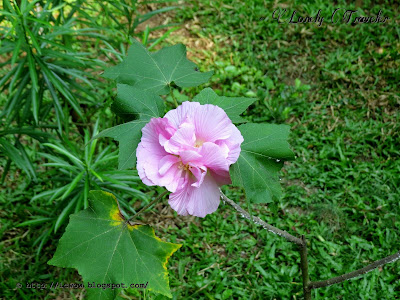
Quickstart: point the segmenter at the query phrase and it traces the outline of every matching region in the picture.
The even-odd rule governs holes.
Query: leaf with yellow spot
[[[182,245],[165,242],[155,236],[154,230],[150,226],[136,225],[130,225],[121,213],[116,199],[112,194],[101,191],[90,191],[89,208],[72,215],[69,224],[59,243],[55,255],[48,263],[53,266],[76,268],[82,277],[90,299],[114,299],[124,285],[127,289],[131,284],[147,284],[146,289],[171,297],[167,267],[168,258]],[[87,283],[94,283],[96,287],[90,287]],[[102,285],[98,289],[97,285]]]

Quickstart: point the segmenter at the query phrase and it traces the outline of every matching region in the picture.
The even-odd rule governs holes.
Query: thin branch
[[[283,230],[277,228],[265,222],[259,218],[258,217],[250,216],[250,214],[243,209],[236,203],[232,200],[226,197],[221,191],[220,193],[223,200],[225,201],[236,209],[242,216],[243,217],[254,222],[255,224],[260,225],[265,229],[273,233],[283,237],[290,242],[294,243],[300,246],[300,247],[304,247],[305,246],[305,242],[303,240],[296,237]]]
[[[179,106],[176,98],[173,92],[173,88],[171,87],[170,86],[171,91],[171,95],[173,99],[175,106],[178,107]]]
[[[127,221],[130,222],[135,219],[141,214],[154,204],[163,198],[169,191],[164,191],[164,192],[154,199],[147,205],[140,210]]]
[[[400,259],[400,251],[397,253],[376,261],[365,267],[355,271],[336,277],[324,281],[312,282],[307,286],[311,289],[314,289],[324,287],[343,282],[344,281],[360,276],[377,268],[386,264],[394,262]]]
[[[309,288],[310,281],[309,276],[308,266],[306,241],[304,235],[300,236],[304,244],[302,244],[304,245],[299,247],[300,256],[301,262],[300,260],[300,265],[302,272],[303,289],[304,297],[305,300],[311,300],[311,288]]]
[[[300,265],[302,272],[303,286],[304,298],[307,300],[311,300],[311,290],[314,289],[328,286],[342,282],[365,274],[383,265],[394,262],[400,259],[400,251],[394,254],[377,261],[358,270],[336,277],[324,281],[310,282],[308,270],[307,251],[307,244],[303,235],[300,239],[283,230],[277,228],[261,220],[260,218],[252,216],[232,200],[228,198],[220,191],[221,197],[223,200],[235,208],[241,215],[243,217],[254,222],[255,224],[260,225],[265,229],[273,233],[283,237],[290,242],[292,242],[299,245],[299,249],[301,261]]]

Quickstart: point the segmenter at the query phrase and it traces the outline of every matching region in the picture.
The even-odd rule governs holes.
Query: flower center
[[[189,170],[190,166],[187,164],[183,164],[181,161],[178,166],[179,169],[183,169],[185,171]]]
[[[201,147],[203,145],[204,141],[200,139],[196,139],[194,146],[197,148]]]

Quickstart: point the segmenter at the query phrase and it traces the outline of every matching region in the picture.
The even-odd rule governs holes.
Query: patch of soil
[[[182,25],[178,25],[179,29],[171,33],[165,40],[171,44],[183,43],[187,48],[187,56],[191,61],[193,58],[204,59],[208,57],[204,52],[205,51],[212,54],[215,58],[215,53],[213,50],[215,45],[211,37],[206,37],[201,34],[201,28],[199,19],[195,17],[190,21],[186,22]],[[154,28],[158,26],[167,25],[173,22],[175,14],[174,10],[168,12],[156,15],[136,27],[136,33],[143,32],[147,26]],[[169,27],[154,31],[149,34],[149,39],[157,39],[163,36],[166,32],[173,27]],[[143,14],[160,8],[159,4],[153,6],[149,5],[138,10],[142,14]],[[161,49],[162,47],[159,43],[154,49]]]

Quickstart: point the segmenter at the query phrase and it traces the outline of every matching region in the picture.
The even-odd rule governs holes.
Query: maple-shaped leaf
[[[233,97],[219,96],[210,88],[205,88],[197,95],[193,99],[194,102],[198,102],[201,104],[212,104],[218,106],[224,110],[233,123],[241,123],[248,122],[240,116],[254,101],[258,100],[254,98],[240,97]]]
[[[55,254],[48,264],[60,267],[76,268],[82,277],[90,299],[114,299],[121,289],[91,287],[87,284],[119,284],[129,288],[131,284],[141,284],[146,285],[146,289],[171,297],[167,267],[168,258],[182,245],[165,242],[156,237],[152,228],[146,225],[133,225],[123,217],[116,199],[112,194],[101,191],[90,191],[89,208],[70,216],[70,221],[63,236],[60,240]]]
[[[143,91],[135,87],[124,84],[117,84],[117,96],[115,100],[112,105],[114,112],[124,119],[134,119],[149,120],[154,117],[158,117],[163,115],[165,107],[163,99],[159,96],[153,93]]]
[[[268,124],[258,124],[249,123],[238,126],[238,127],[245,141],[241,144],[241,151],[237,162],[231,166],[230,171],[232,181],[234,185],[244,187],[247,199],[253,202],[260,203],[267,203],[280,198],[281,194],[281,190],[278,173],[282,167],[285,160],[294,160],[294,154],[290,148],[287,139],[290,131],[290,127],[286,125]]]
[[[186,47],[182,44],[162,48],[161,50],[151,53],[138,41],[134,40],[133,44],[129,48],[127,56],[121,64],[110,68],[105,71],[103,76],[115,80],[119,83],[128,84],[144,91],[148,91],[153,92],[159,95],[170,93],[170,85],[173,81],[178,87],[193,87],[207,82],[213,73],[212,71],[203,73],[199,72],[195,64],[187,59],[186,54]]]
[[[131,86],[118,83],[117,90],[118,95],[115,104],[118,108],[119,114],[127,114],[139,117],[139,119],[109,128],[101,132],[93,138],[107,137],[111,137],[119,142],[119,155],[118,159],[119,163],[119,169],[126,169],[135,167],[136,163],[136,150],[142,135],[141,129],[148,123],[151,118],[155,117],[155,118],[163,116],[165,107],[162,99],[153,93],[145,92]]]

